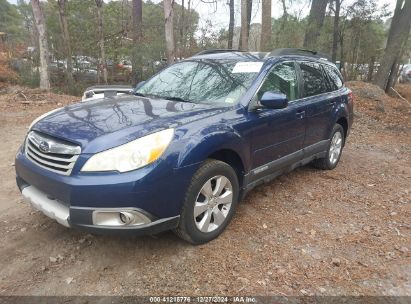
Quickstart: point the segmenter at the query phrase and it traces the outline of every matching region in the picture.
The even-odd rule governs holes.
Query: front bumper
[[[51,199],[44,193],[39,190],[33,186],[29,186],[22,189],[22,194],[26,201],[30,203],[34,208],[42,212],[49,217],[55,220],[63,226],[70,227],[69,218],[69,208],[61,202],[55,199]]]
[[[118,226],[96,225],[93,221],[93,214],[102,210],[107,211],[107,208],[103,209],[69,207],[62,202],[54,198],[52,198],[45,193],[33,186],[27,186],[22,189],[22,193],[25,199],[36,209],[42,212],[49,217],[55,220],[62,225],[66,227],[74,227],[94,233],[103,234],[115,233],[113,234],[130,234],[134,235],[153,234],[172,229],[177,227],[179,220],[179,216],[169,217],[171,218],[156,219],[142,211],[134,208],[134,212],[139,212],[145,216],[151,218],[149,223],[127,226]],[[117,211],[123,210],[120,208],[111,208]],[[130,208],[123,208],[127,211],[130,211]]]
[[[18,185],[21,191],[25,186],[33,186],[49,196],[58,200],[71,207],[96,209],[105,208],[135,208],[143,210],[158,219],[175,217],[180,214],[186,191],[193,175],[197,169],[197,164],[175,169],[166,161],[161,161],[157,164],[152,164],[137,170],[121,174],[113,172],[87,174],[74,170],[71,175],[67,176],[52,172],[36,165],[21,152],[16,155],[15,166]]]
[[[182,204],[190,181],[199,164],[174,169],[167,160],[131,172],[122,174],[114,173],[106,173],[84,174],[75,169],[70,176],[55,173],[38,166],[25,157],[21,150],[16,156],[15,164],[17,185],[27,200],[37,209],[66,227],[75,227],[95,233],[110,233],[153,234],[177,227]],[[93,220],[93,214],[97,212],[108,211],[118,211],[142,214],[141,218],[147,217],[149,220],[137,225],[115,226],[106,226]]]

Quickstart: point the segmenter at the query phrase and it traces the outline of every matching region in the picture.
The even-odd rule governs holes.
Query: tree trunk
[[[59,13],[59,19],[63,40],[64,48],[66,55],[67,66],[66,71],[67,82],[70,89],[74,82],[73,79],[72,70],[73,72],[72,59],[72,54],[71,45],[68,27],[65,10],[66,0],[57,0]]]
[[[284,31],[286,23],[287,23],[288,19],[288,14],[286,5],[285,0],[281,0],[282,5],[283,9],[283,15],[281,18],[281,24],[279,28],[280,29],[276,28],[275,41],[274,40],[275,46],[274,44],[275,48],[277,48],[279,47],[281,42],[280,41],[281,33]]]
[[[185,27],[185,6],[184,0],[182,0],[181,5],[181,11],[180,30],[180,53],[179,55],[180,59],[184,58],[185,48],[185,35],[184,31]]]
[[[399,56],[397,56],[393,65],[391,69],[389,78],[388,79],[386,89],[385,91],[390,94],[391,88],[394,88],[397,82],[399,76],[401,59],[402,59],[403,56],[407,45],[408,37],[408,35],[406,40],[405,40],[400,52]]]
[[[234,0],[229,0],[229,5],[230,17],[229,21],[228,38],[228,49],[232,49],[233,47],[234,28]]]
[[[372,80],[375,66],[375,62],[376,58],[377,57],[373,56],[370,59],[368,71],[367,80],[369,82],[373,81]]]
[[[358,36],[354,36],[354,40],[353,44],[354,44],[352,48],[351,47],[352,53],[350,63],[350,69],[348,74],[349,80],[359,80],[357,79],[358,73],[358,56],[360,48],[360,40]]]
[[[341,4],[342,0],[335,0],[335,12],[333,30],[333,34],[332,53],[332,60],[335,64],[336,61],[338,48],[339,30],[339,26],[340,12]]]
[[[271,22],[271,0],[262,0],[262,22],[261,31],[260,50],[263,51],[269,51],[271,48],[272,25]]]
[[[44,16],[39,0],[31,0],[31,2],[35,23],[36,28],[39,36],[39,42],[40,64],[40,89],[46,90],[50,90],[50,80],[48,66],[49,58],[49,54],[47,38],[46,33],[46,28]]]
[[[175,60],[175,47],[174,36],[173,27],[174,29],[173,22],[173,18],[174,14],[173,10],[174,0],[164,0],[163,5],[164,5],[165,27],[166,52],[167,60],[168,64],[172,64]]]
[[[132,5],[132,27],[133,25],[132,32],[133,43],[132,54],[132,84],[135,85],[142,80],[142,63],[141,50],[140,45],[141,47],[142,31],[142,0],[133,0]]]
[[[304,39],[304,48],[311,49],[315,49],[317,46],[317,41],[320,34],[320,31],[323,25],[326,11],[327,3],[328,5],[329,0],[312,0],[312,4],[311,7]]]
[[[188,0],[187,8],[188,14],[188,21],[186,24],[186,33],[188,33],[187,37],[188,41],[188,45],[190,50],[194,49],[193,48],[194,43],[193,32],[193,31],[190,24],[191,22],[191,0]]]
[[[248,0],[247,3],[247,22],[248,38],[249,36],[250,29],[251,23],[252,7],[253,2],[252,1],[254,0]]]
[[[400,63],[399,57],[397,57],[394,62],[391,68],[387,82],[387,84],[385,90],[386,93],[389,93],[391,89],[394,85],[395,79],[396,79],[398,75],[399,65],[399,61]]]
[[[393,80],[389,87],[390,88],[394,88],[396,85],[400,75],[401,74],[404,67],[403,65],[400,69],[401,58],[402,59],[404,55],[407,50],[409,35],[405,41],[400,54],[398,62],[397,68],[394,74],[396,75]]]
[[[287,20],[288,12],[287,14],[287,9],[285,0],[281,0],[282,5],[283,9],[283,16],[286,17]]]
[[[102,69],[103,75],[103,80],[107,85],[107,69],[105,55],[104,39],[103,20],[102,6],[104,1],[102,0],[95,0],[95,1],[97,8],[97,14],[98,30],[99,42],[98,42],[100,49],[100,69]]]
[[[280,29],[282,30],[280,31],[283,31],[288,20],[288,14],[286,5],[285,0],[280,1],[282,2],[283,10],[283,15]]]
[[[240,40],[240,44],[239,48],[242,50],[248,50],[248,40],[249,36],[248,23],[248,8],[249,0],[241,0],[241,27]]]
[[[389,79],[396,76],[392,75],[395,71],[396,62],[400,60],[400,55],[403,47],[408,38],[411,26],[411,0],[397,0],[396,9],[395,7],[394,15],[392,19],[386,46],[382,60],[374,81],[374,83],[387,92],[390,88]]]
[[[341,72],[344,79],[346,80],[347,78],[346,70],[345,65],[344,48],[344,37],[342,33],[340,33],[339,41],[340,43],[340,72]]]

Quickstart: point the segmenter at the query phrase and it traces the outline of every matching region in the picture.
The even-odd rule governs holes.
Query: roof
[[[223,60],[254,61],[265,61],[271,58],[278,57],[290,56],[295,57],[301,57],[324,61],[329,63],[333,63],[332,62],[328,55],[322,54],[316,51],[307,50],[303,49],[291,48],[284,48],[280,49],[276,49],[270,52],[247,52],[236,50],[221,49],[209,50],[202,51],[194,55],[192,58],[205,59]]]
[[[312,58],[325,60],[330,61],[330,60],[329,56],[316,51],[304,49],[292,48],[279,48],[281,49],[276,49],[271,52],[270,52],[269,56],[271,57],[276,56],[285,56],[289,55],[300,56],[308,57]]]

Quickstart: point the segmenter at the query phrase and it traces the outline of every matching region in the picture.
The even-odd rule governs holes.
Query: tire
[[[237,175],[233,168],[224,162],[212,159],[207,159],[201,166],[194,175],[188,188],[183,205],[180,217],[179,225],[174,231],[179,237],[193,244],[202,244],[210,241],[219,236],[224,230],[231,220],[234,214],[238,203],[239,191],[239,185]],[[195,208],[197,214],[194,216]]]
[[[344,131],[343,127],[339,124],[335,124],[332,131],[327,151],[326,157],[317,159],[312,162],[313,166],[319,169],[326,170],[330,170],[334,169],[337,165],[341,157],[343,148],[345,142]],[[339,141],[339,145],[335,146],[335,140]],[[332,154],[336,152],[337,150],[337,154]]]

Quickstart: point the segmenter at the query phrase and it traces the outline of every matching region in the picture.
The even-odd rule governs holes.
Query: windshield
[[[257,75],[263,63],[263,62],[214,61],[208,60],[206,61],[186,61],[174,64],[153,77],[135,91],[136,94],[145,96],[197,103],[220,103],[233,104],[238,102],[240,98],[250,86]]]

